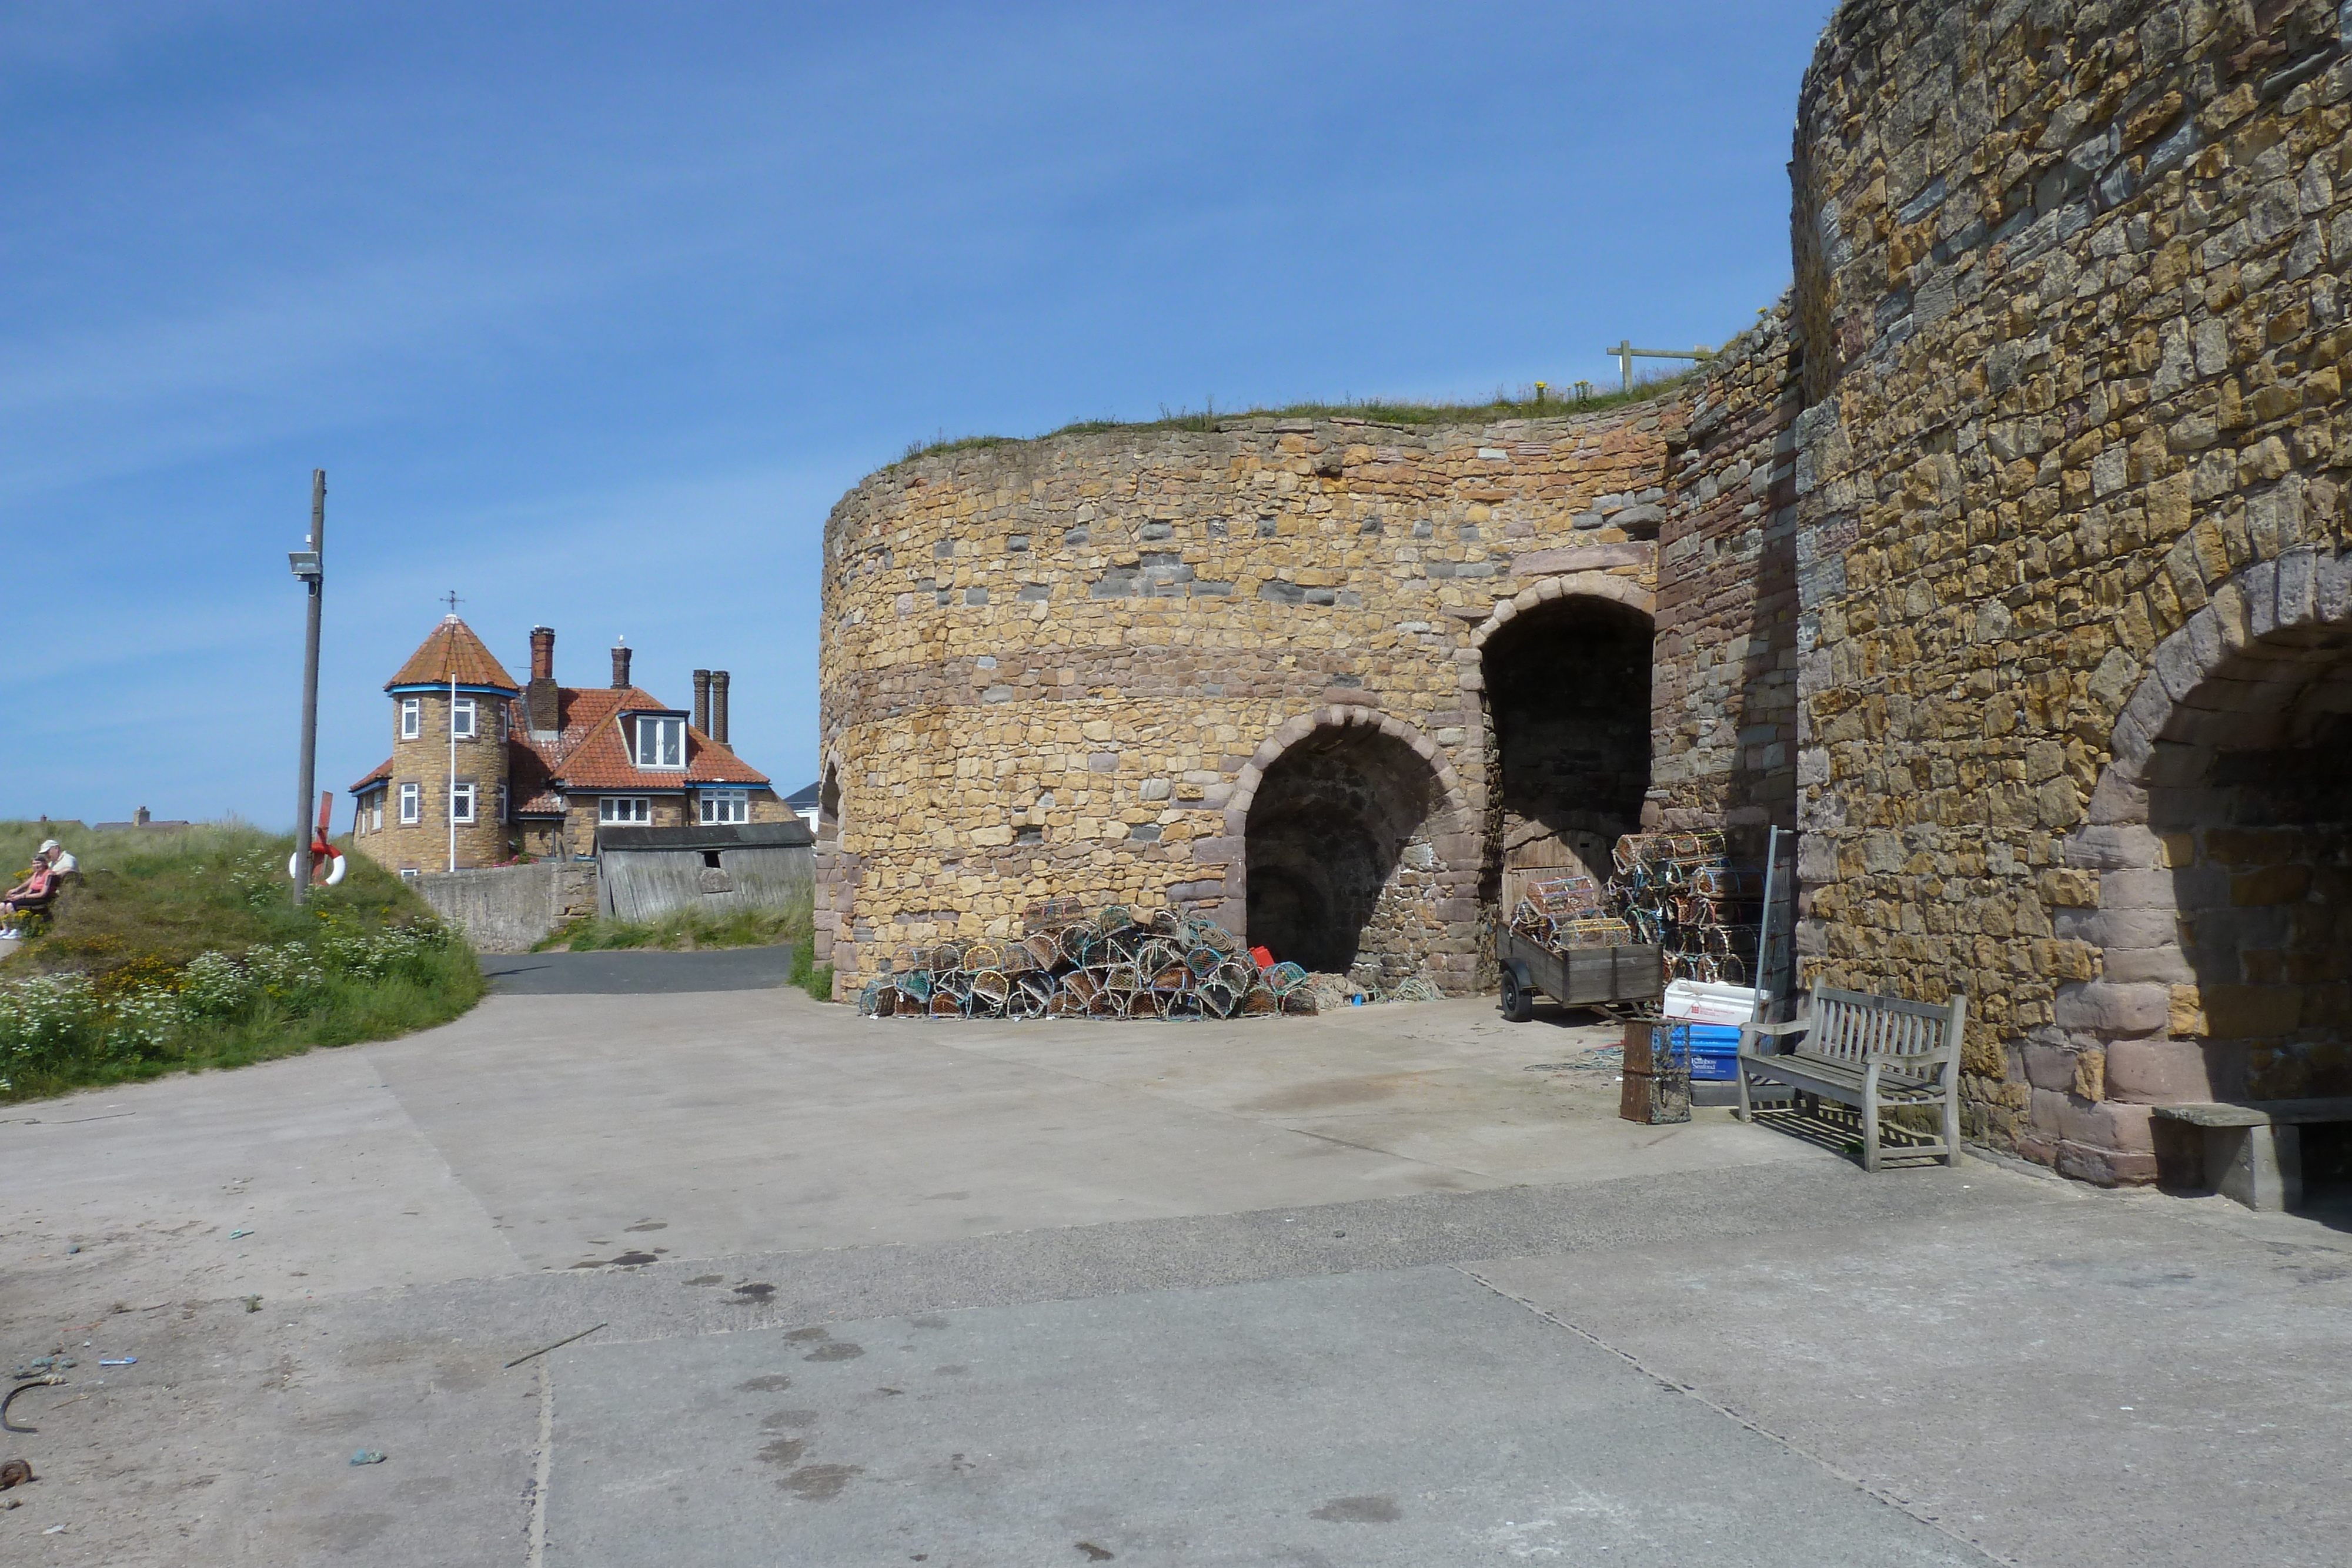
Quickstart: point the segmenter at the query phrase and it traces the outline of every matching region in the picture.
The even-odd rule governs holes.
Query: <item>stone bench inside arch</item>
[[[2256,1210],[2280,1211],[2300,1207],[2304,1198],[2304,1127],[2352,1124],[2352,1098],[2315,1098],[2234,1103],[2190,1103],[2157,1106],[2153,1110],[2160,1184],[2172,1189],[2218,1192]]]

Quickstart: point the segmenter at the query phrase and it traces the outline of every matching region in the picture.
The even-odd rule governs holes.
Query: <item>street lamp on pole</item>
[[[293,900],[299,905],[306,902],[313,864],[312,834],[310,823],[315,781],[315,749],[323,579],[323,540],[326,486],[325,470],[313,470],[311,525],[306,550],[289,553],[292,572],[307,588],[307,630],[300,747],[298,767],[299,779]]]

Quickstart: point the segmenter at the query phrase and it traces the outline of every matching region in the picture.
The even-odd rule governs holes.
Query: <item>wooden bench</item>
[[[2255,1210],[2280,1211],[2301,1206],[2304,1195],[2300,1127],[2304,1125],[2352,1123],[2352,1098],[2314,1098],[2239,1103],[2186,1103],[2152,1107],[2152,1115],[2158,1124],[2157,1151],[2160,1176],[2168,1186],[2197,1186],[2221,1193]],[[2186,1159],[2176,1141],[2189,1143]]]
[[[1940,1108],[1940,1143],[1897,1145],[1893,1153],[1934,1155],[1948,1165],[1958,1164],[1960,1144],[1958,1107],[1958,1051],[1965,1020],[1966,996],[1955,995],[1948,1004],[1929,1004],[1814,985],[1800,1018],[1784,1023],[1752,1023],[1743,1026],[1738,1059],[1738,1117],[1751,1119],[1751,1086],[1779,1085],[1797,1095],[1822,1096],[1857,1108],[1864,1127],[1863,1165],[1874,1172],[1882,1164],[1881,1113],[1888,1109],[1932,1105]],[[1779,1042],[1802,1036],[1793,1049]]]

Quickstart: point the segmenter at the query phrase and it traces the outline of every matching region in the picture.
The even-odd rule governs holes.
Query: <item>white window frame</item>
[[[403,880],[413,883],[418,881],[422,873],[417,868],[401,868],[399,874]]]
[[[749,822],[749,790],[719,790],[698,792],[698,821],[699,825],[741,825]]]
[[[599,799],[598,818],[600,825],[650,825],[651,799],[644,796],[605,796]]]
[[[420,739],[422,733],[421,696],[410,695],[400,698],[398,736],[402,740]]]
[[[636,718],[635,762],[639,768],[683,771],[687,765],[686,721],[680,718],[654,715],[641,715]]]
[[[452,708],[451,722],[453,737],[459,739],[473,739],[479,734],[479,712],[478,701],[474,697],[462,695],[455,699]]]
[[[383,797],[379,793],[373,807],[371,831],[382,831],[383,824]]]
[[[403,825],[414,825],[421,822],[422,784],[417,782],[404,782],[399,785],[399,822]]]
[[[460,824],[471,824],[477,821],[478,787],[472,782],[457,782],[452,784],[449,793],[450,821]]]
[[[509,785],[502,780],[495,786],[496,821],[503,823],[509,820]]]

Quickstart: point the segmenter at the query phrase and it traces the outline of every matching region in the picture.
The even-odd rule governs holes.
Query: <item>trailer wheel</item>
[[[1500,1011],[1505,1021],[1518,1023],[1529,1021],[1533,1016],[1534,993],[1523,985],[1514,968],[1507,965],[1502,968]]]

